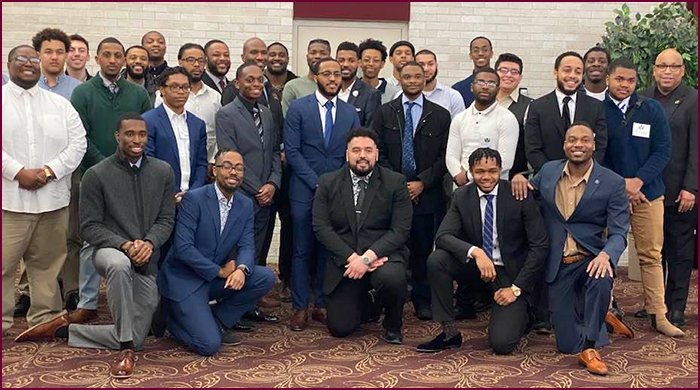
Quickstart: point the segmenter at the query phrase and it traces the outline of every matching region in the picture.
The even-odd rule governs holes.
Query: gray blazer
[[[278,190],[281,185],[281,175],[280,142],[277,129],[270,109],[262,104],[257,104],[260,110],[263,127],[263,143],[260,138],[252,116],[238,96],[230,103],[221,108],[217,113],[215,119],[217,144],[219,149],[228,148],[240,152],[244,158],[245,168],[244,178],[241,188],[248,196],[254,196],[265,183],[272,183]]]

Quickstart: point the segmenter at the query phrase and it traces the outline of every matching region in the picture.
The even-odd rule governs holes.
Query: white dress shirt
[[[555,89],[555,93],[557,100],[560,115],[563,115],[563,99],[567,96],[569,96],[571,99],[568,104],[571,122],[575,122],[575,115],[576,105],[577,93],[574,93],[571,95],[566,95],[557,89]]]
[[[321,122],[321,130],[325,138],[326,113],[326,109],[325,104],[330,99],[325,98],[317,89],[315,94],[318,104],[319,111]],[[333,105],[331,110],[331,114],[333,119],[333,123],[335,123],[338,100],[337,95],[331,99]]]
[[[519,125],[513,113],[495,102],[483,111],[476,109],[474,101],[470,107],[455,117],[452,121],[450,127],[446,152],[446,163],[449,173],[453,177],[460,173],[463,168],[471,181],[471,176],[469,172],[468,161],[469,155],[478,148],[487,147],[496,150],[500,153],[502,160],[501,178],[507,180],[513,163],[519,135]]]
[[[37,214],[57,210],[69,205],[70,198],[71,174],[79,165],[86,151],[87,145],[85,130],[78,114],[69,101],[60,95],[42,89],[37,85],[27,90],[9,81],[2,89],[2,209],[8,211]],[[56,180],[50,181],[38,190],[32,191],[20,188],[18,180],[13,180],[22,168],[33,169],[41,168],[45,166],[50,167],[56,176]]]
[[[624,116],[629,108],[629,102],[631,98],[631,95],[621,101],[618,100],[610,96],[611,99],[622,112]]]
[[[451,117],[453,119],[460,113],[465,110],[464,100],[460,93],[452,88],[444,85],[437,81],[435,88],[431,91],[423,91],[424,96],[431,101],[450,111]]]
[[[493,249],[492,253],[493,257],[492,259],[494,264],[500,266],[505,266],[501,258],[500,247],[498,239],[497,220],[497,198],[499,185],[497,184],[494,188],[488,195],[495,195],[492,200],[493,208]],[[486,194],[477,187],[477,190],[480,201],[480,211],[482,226],[483,228],[486,205],[487,203]],[[475,247],[473,246],[469,249],[467,254],[469,258],[474,258],[471,256]]]
[[[345,102],[349,101],[348,100],[353,87],[357,79],[356,77],[350,85],[349,85],[347,89],[343,91],[341,86],[340,90],[338,94],[338,98]]]
[[[180,191],[187,191],[189,188],[189,182],[191,173],[190,160],[190,145],[189,132],[186,120],[187,116],[187,112],[185,109],[182,114],[177,114],[170,109],[165,103],[163,105],[174,133],[177,144],[180,170],[181,174],[181,180]]]

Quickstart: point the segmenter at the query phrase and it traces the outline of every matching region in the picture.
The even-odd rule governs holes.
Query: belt
[[[565,264],[570,264],[575,263],[584,259],[588,257],[589,255],[581,253],[572,255],[564,256],[563,255],[561,262]]]

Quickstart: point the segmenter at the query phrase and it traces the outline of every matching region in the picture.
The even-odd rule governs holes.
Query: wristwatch
[[[237,266],[236,270],[237,269],[242,270],[245,276],[249,276],[251,272],[249,268],[245,265],[242,264],[242,265]]]
[[[371,261],[368,256],[363,256],[361,259],[363,264],[370,267]]]
[[[50,181],[55,179],[55,177],[52,173],[50,169],[48,167],[44,167],[44,171],[47,181]]]
[[[515,297],[519,297],[521,294],[521,289],[515,285],[514,284],[510,286],[510,288],[512,291]]]

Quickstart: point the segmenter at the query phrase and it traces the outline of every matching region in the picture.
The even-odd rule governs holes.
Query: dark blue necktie
[[[333,126],[333,122],[332,111],[333,103],[330,99],[323,105],[326,109],[325,121],[324,134],[325,146],[328,147],[331,139]]]
[[[414,126],[413,127],[412,109],[416,102],[406,102],[407,107],[405,115],[405,124],[403,132],[402,155],[402,171],[408,180],[415,178],[416,172],[416,166],[414,154],[413,130]]]
[[[487,201],[484,214],[484,220],[482,229],[483,241],[483,248],[489,258],[493,260],[493,216],[494,212],[493,207],[493,201],[494,195],[484,195]]]

